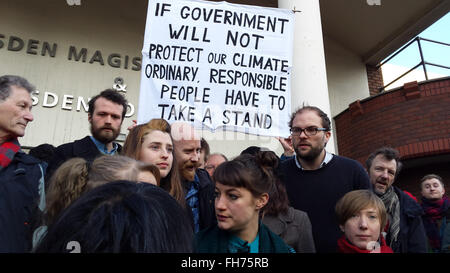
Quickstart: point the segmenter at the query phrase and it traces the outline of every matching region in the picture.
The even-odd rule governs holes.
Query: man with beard
[[[427,243],[425,230],[422,221],[423,211],[419,204],[401,190],[393,185],[394,182],[401,168],[401,164],[399,154],[395,149],[387,147],[379,148],[369,156],[366,162],[366,165],[373,191],[378,195],[385,205],[388,215],[388,223],[385,229],[387,233],[385,237],[387,243],[395,253],[421,253],[427,251],[426,243]]]
[[[73,142],[64,144],[57,147],[53,157],[49,164],[47,178],[49,178],[52,174],[62,163],[71,158],[78,157],[83,158],[89,162],[91,162],[98,156],[102,154],[114,155],[120,153],[121,145],[114,142],[120,132],[121,126],[127,110],[127,100],[121,94],[114,90],[110,89],[106,89],[99,94],[95,96],[89,101],[88,120],[90,124],[90,130],[92,135]]]
[[[212,225],[217,224],[214,210],[215,188],[213,183],[207,172],[203,169],[199,168],[200,164],[201,137],[197,134],[192,126],[183,122],[176,122],[171,125],[171,133],[174,143],[175,158],[178,163],[178,169],[182,178],[182,182],[185,192],[186,204],[188,209],[188,213],[191,217],[195,233]]]
[[[334,214],[334,209],[338,200],[348,192],[359,189],[369,189],[369,178],[361,164],[354,160],[329,153],[324,149],[331,136],[331,122],[325,113],[317,107],[305,106],[292,114],[289,124],[291,133],[292,147],[295,152],[294,157],[284,160],[280,166],[280,171],[291,205],[296,209],[306,211],[311,221],[316,252],[337,252],[337,241],[341,235],[337,221]]]

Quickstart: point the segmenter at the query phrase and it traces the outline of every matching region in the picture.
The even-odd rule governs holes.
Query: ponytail
[[[269,192],[269,199],[268,204],[264,207],[262,211],[264,215],[272,215],[276,216],[280,213],[286,213],[289,207],[289,202],[285,187],[280,180],[279,168],[280,160],[278,156],[274,152],[270,151],[262,151],[256,154],[256,158],[263,170],[267,172],[267,176],[271,178],[270,181],[272,181],[271,186]]]

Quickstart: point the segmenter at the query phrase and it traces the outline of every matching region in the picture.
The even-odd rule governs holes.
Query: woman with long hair
[[[140,161],[153,164],[158,167],[161,175],[161,181],[160,186],[176,199],[182,207],[185,207],[185,195],[182,187],[180,175],[176,168],[177,164],[174,154],[173,141],[171,134],[171,128],[169,123],[163,119],[152,119],[147,123],[138,125],[131,129],[127,137],[122,150],[122,154]]]

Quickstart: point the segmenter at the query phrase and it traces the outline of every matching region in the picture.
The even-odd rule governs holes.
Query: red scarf
[[[13,159],[15,155],[20,149],[20,145],[17,139],[12,139],[14,140],[7,141],[1,144],[0,145],[0,171],[7,167],[11,162]]]
[[[392,249],[388,246],[386,244],[385,240],[382,235],[380,235],[381,243],[381,245],[379,251],[372,252],[372,250],[361,249],[352,244],[346,239],[345,235],[344,235],[340,238],[339,238],[337,243],[338,245],[338,252],[343,253],[393,253]]]
[[[438,223],[442,218],[445,213],[450,207],[450,200],[444,195],[443,198],[437,201],[428,200],[428,199],[422,197],[422,207],[425,213],[422,217],[424,227],[430,244],[432,248],[433,252],[439,252],[441,248],[442,235],[439,229],[439,225]]]

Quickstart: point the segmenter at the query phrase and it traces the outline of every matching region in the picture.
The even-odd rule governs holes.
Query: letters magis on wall
[[[149,1],[143,49],[140,94],[138,112],[138,124],[144,123],[153,118],[164,118],[171,123],[175,121],[189,121],[197,128],[214,130],[221,129],[265,136],[285,136],[289,135],[288,122],[291,111],[290,76],[292,68],[294,13],[290,10],[196,0],[166,1]]]

